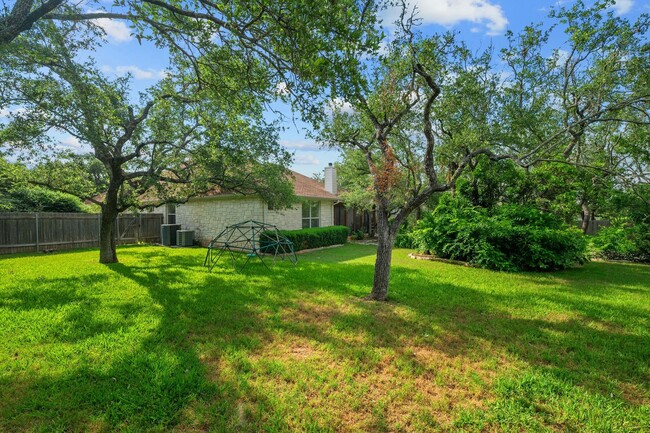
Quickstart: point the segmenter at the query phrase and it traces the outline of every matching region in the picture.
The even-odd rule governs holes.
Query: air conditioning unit
[[[194,240],[194,231],[190,230],[179,230],[176,232],[177,246],[188,247],[193,246]]]
[[[177,244],[177,240],[176,235],[177,231],[180,230],[180,224],[161,224],[161,244],[164,246],[172,246]]]

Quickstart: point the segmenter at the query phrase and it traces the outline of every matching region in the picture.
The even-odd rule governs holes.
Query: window
[[[316,201],[306,201],[302,203],[302,227],[305,228],[320,227],[320,202]]]
[[[167,211],[167,224],[175,224],[176,222],[176,205],[174,204],[168,204],[166,205]]]

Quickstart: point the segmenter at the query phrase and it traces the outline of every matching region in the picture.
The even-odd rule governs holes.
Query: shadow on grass
[[[197,429],[267,431],[296,429],[287,419],[301,417],[251,386],[250,358],[284,334],[312,341],[327,349],[337,359],[353,366],[355,371],[373,371],[381,361],[372,355],[372,348],[393,348],[401,359],[410,357],[407,346],[431,345],[451,357],[469,357],[481,341],[504,350],[537,369],[602,394],[618,391],[619,382],[647,384],[647,361],[650,357],[650,339],[623,327],[595,328],[590,323],[611,323],[611,318],[629,317],[642,322],[642,310],[628,305],[605,306],[593,298],[593,286],[597,283],[599,297],[616,294],[620,288],[612,275],[597,266],[595,275],[581,272],[534,277],[546,292],[529,302],[551,301],[580,314],[581,319],[548,320],[514,317],[508,307],[512,297],[441,281],[424,268],[393,267],[392,301],[384,304],[360,301],[372,285],[372,260],[358,261],[375,253],[372,248],[345,249],[301,256],[297,268],[282,262],[269,272],[260,264],[251,264],[244,273],[235,273],[228,263],[222,263],[209,275],[201,265],[203,252],[174,254],[170,250],[140,251],[136,248],[119,250],[124,263],[107,265],[111,272],[144,288],[155,308],[152,330],[133,342],[127,339],[114,357],[104,364],[88,355],[59,375],[30,377],[20,374],[0,375],[0,387],[9,390],[0,406],[6,430],[37,425],[53,430],[82,431],[93,425],[99,430],[141,430],[166,429],[182,421]],[[89,277],[74,277],[53,282],[57,295],[44,286],[36,293],[20,289],[0,299],[0,307],[19,310],[52,309],[74,303],[79,305],[61,323],[72,323],[78,334],[52,331],[48,336],[52,343],[69,343],[106,335],[108,339],[138,325],[134,318],[150,308],[136,303],[121,304],[122,326],[96,318],[105,307],[78,289]],[[632,267],[636,272],[623,281],[628,286],[642,285],[648,269]],[[302,420],[301,428],[336,428],[336,424],[323,425],[317,420]],[[342,339],[332,330],[367,336],[358,340]],[[411,356],[413,375],[421,374],[425,367]],[[559,278],[577,289],[553,288]],[[112,346],[98,341],[95,350],[112,350]],[[385,422],[378,413],[375,420],[377,430]],[[339,308],[342,304],[353,303],[354,309]],[[412,314],[403,315],[402,306]]]
[[[205,367],[200,361],[190,336],[201,330],[202,326],[195,327],[192,319],[198,312],[218,311],[221,297],[204,296],[183,298],[174,285],[186,283],[188,275],[177,267],[196,267],[196,262],[187,259],[151,264],[152,260],[165,258],[165,253],[144,254],[135,265],[109,264],[111,271],[146,288],[154,304],[161,307],[155,318],[156,327],[143,338],[119,341],[119,334],[134,332],[136,328],[135,318],[146,306],[139,307],[129,304],[108,307],[117,309],[123,320],[103,323],[98,317],[107,306],[78,289],[80,283],[88,278],[48,279],[54,289],[36,288],[29,292],[17,290],[2,298],[0,306],[24,311],[46,309],[56,311],[66,306],[63,317],[48,326],[48,333],[32,343],[45,343],[53,347],[94,337],[90,351],[59,374],[38,376],[6,373],[0,376],[0,431],[22,431],[28,429],[48,431],[86,431],[90,429],[101,431],[142,431],[166,429],[177,423],[183,410],[202,400],[217,400],[223,413],[211,413],[212,417],[221,417],[223,422],[219,429],[227,432],[246,423],[239,409],[239,384],[223,381],[208,381]],[[229,347],[246,346],[245,340],[255,339],[250,335],[235,335],[234,330],[255,328],[255,319],[246,308],[247,301],[243,299],[226,312],[230,320],[220,317],[221,331],[232,336],[232,342],[223,346],[225,351]],[[92,352],[119,351],[105,364],[102,355],[93,360]],[[271,417],[264,422],[272,422],[282,430],[282,418]],[[210,276],[210,285],[219,283],[220,277]],[[219,293],[208,287],[202,287],[201,291]],[[265,397],[260,395],[255,399],[262,403]],[[66,285],[72,288],[57,293]]]
[[[639,290],[630,286],[646,285],[650,284],[650,265],[631,263],[597,261],[588,263],[576,268],[558,272],[540,273],[527,272],[519,274],[535,284],[558,287],[564,285],[564,290],[572,290],[579,289],[582,293],[596,296],[602,295],[610,295],[611,291],[602,291],[601,288],[614,289],[625,291],[639,292]]]

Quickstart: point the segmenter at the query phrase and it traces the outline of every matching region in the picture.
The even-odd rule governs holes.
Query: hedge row
[[[346,243],[348,234],[348,228],[344,226],[329,226],[331,227],[314,228],[295,230],[285,230],[279,232],[293,242],[295,251],[341,244]]]

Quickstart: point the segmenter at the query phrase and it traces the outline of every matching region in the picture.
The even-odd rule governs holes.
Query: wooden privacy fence
[[[0,213],[0,254],[81,248],[99,246],[100,214],[68,213]],[[118,217],[114,229],[119,244],[123,244],[143,242],[155,243],[160,242],[160,229],[163,219],[163,214],[123,214]]]

